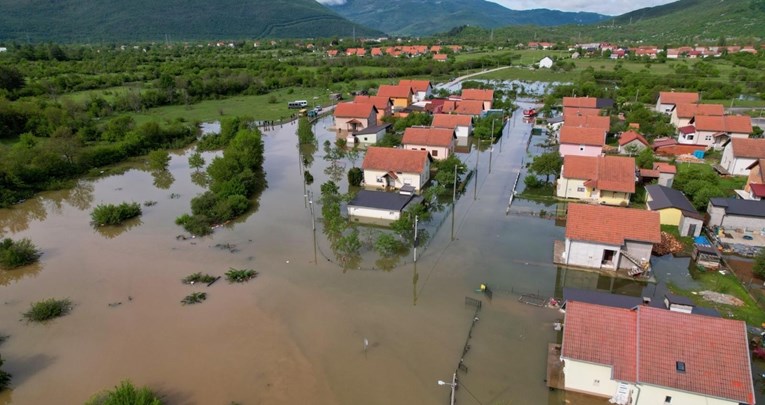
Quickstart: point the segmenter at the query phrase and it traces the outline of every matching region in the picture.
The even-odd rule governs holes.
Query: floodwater
[[[564,229],[551,220],[505,211],[525,150],[530,128],[517,113],[507,125],[502,146],[462,156],[472,169],[478,161],[478,172],[459,199],[454,210],[454,241],[451,229],[452,213],[448,207],[428,224],[432,237],[414,264],[410,252],[383,271],[368,251],[356,268],[342,268],[336,262],[319,227],[313,233],[302,171],[308,168],[316,179],[309,188],[318,199],[319,185],[327,180],[321,142],[332,138],[330,117],[320,120],[316,128],[320,144],[309,167],[302,167],[293,124],[265,133],[267,189],[258,197],[253,211],[204,238],[176,239],[184,231],[173,223],[176,216],[189,211],[189,200],[204,189],[193,182],[187,159],[193,149],[173,153],[168,173],[150,173],[138,167],[93,181],[83,180],[73,189],[42,194],[10,209],[0,210],[0,231],[4,237],[30,238],[44,253],[39,264],[22,269],[0,272],[0,335],[11,336],[0,347],[7,371],[13,373],[12,390],[0,394],[0,404],[80,404],[97,392],[127,379],[159,391],[170,404],[296,404],[448,404],[450,387],[437,385],[437,380],[449,380],[460,360],[475,309],[465,305],[465,296],[484,301],[466,356],[457,396],[460,403],[507,404],[601,404],[605,401],[548,391],[544,383],[547,345],[558,338],[552,324],[562,316],[556,311],[518,303],[520,292],[551,296],[566,283],[594,283],[595,288],[622,290],[641,288],[601,277],[563,272],[552,264],[552,240],[563,238]],[[141,218],[123,227],[92,229],[88,214],[96,204],[154,200],[158,204],[144,208]],[[19,321],[31,302],[51,297],[69,297],[76,305],[70,315],[42,325]],[[182,285],[181,278],[197,271],[220,276],[231,267],[256,269],[260,276],[244,285],[230,285],[221,280],[210,287]],[[200,305],[182,306],[179,301],[193,291],[207,291],[209,299]],[[492,302],[474,291],[483,282],[496,290]],[[534,203],[516,200],[512,207],[539,209]],[[347,191],[347,182],[340,180],[341,193]],[[204,153],[207,163],[216,154]]]

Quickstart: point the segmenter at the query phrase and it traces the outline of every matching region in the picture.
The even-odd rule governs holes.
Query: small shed
[[[402,211],[415,199],[415,195],[369,190],[360,190],[351,202],[348,203],[347,208],[349,216],[352,217],[387,220],[394,221],[399,219]]]
[[[721,266],[721,257],[717,249],[712,246],[705,244],[700,244],[696,243],[693,248],[692,258],[696,263],[697,265],[710,270],[718,270]]]
[[[383,139],[387,130],[392,125],[389,123],[383,123],[385,124],[368,127],[358,131],[356,131],[348,135],[347,142],[350,144],[360,143],[365,144],[374,144]]]
[[[680,312],[688,314],[692,314],[695,304],[689,298],[670,294],[665,294],[664,299],[664,303],[665,307],[671,311]]]
[[[545,57],[541,59],[538,64],[539,68],[551,68],[553,65],[553,60],[549,57]]]

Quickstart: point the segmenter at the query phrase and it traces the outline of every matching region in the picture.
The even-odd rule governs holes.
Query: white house
[[[715,116],[724,116],[724,107],[720,104],[692,104],[678,104],[672,109],[671,114],[670,122],[678,128],[689,125],[691,120],[696,116],[700,115]]]
[[[547,57],[542,58],[538,63],[538,67],[541,68],[545,68],[549,69],[550,68],[553,66],[553,60],[549,57],[545,56]]]
[[[434,160],[444,160],[454,153],[455,143],[455,138],[454,131],[450,129],[426,127],[408,127],[405,131],[401,141],[404,149],[427,151]]]
[[[411,194],[404,194],[382,191],[364,190],[360,190],[353,199],[348,203],[347,208],[349,216],[353,219],[358,218],[380,219],[394,221],[399,219],[402,211],[412,202],[415,196]]]
[[[556,184],[556,195],[560,198],[577,199],[610,205],[625,206],[629,204],[631,194],[635,192],[635,159],[631,157],[613,156],[602,156],[594,157],[570,155],[564,157],[561,175]]]
[[[740,321],[711,316],[691,314],[644,305],[622,308],[569,300],[566,304],[566,311],[560,357],[563,363],[564,384],[566,390],[602,397],[617,405],[695,405],[702,404],[727,405],[754,404],[755,400],[746,324]]]
[[[670,114],[677,104],[691,104],[698,103],[699,99],[699,94],[696,92],[660,92],[659,98],[657,99],[656,110],[657,112],[661,112],[666,114]]]
[[[434,128],[444,128],[453,130],[458,139],[467,139],[471,134],[473,129],[472,122],[472,117],[468,115],[456,114],[434,114],[431,126]]]
[[[650,146],[647,140],[640,134],[634,131],[628,131],[621,134],[618,140],[619,145],[618,150],[619,154],[630,154],[630,155],[639,153],[642,150]]]
[[[346,102],[338,104],[334,110],[335,128],[338,133],[352,133],[377,125],[377,109],[373,104],[369,103]]]
[[[429,179],[430,173],[430,154],[426,151],[379,147],[368,147],[362,166],[364,173],[364,183],[366,187],[383,188],[391,187],[397,189],[407,185],[414,187],[419,192]]]
[[[691,120],[691,124],[695,129],[695,137],[692,135],[678,138],[679,143],[684,144],[693,144],[722,149],[723,145],[733,138],[748,138],[752,132],[751,117],[739,115],[733,116],[696,116]]]
[[[709,217],[707,224],[710,227],[717,226],[725,228],[735,228],[755,231],[759,231],[765,229],[765,201],[730,198],[711,198],[707,208],[707,214]]]
[[[431,82],[427,80],[400,80],[399,86],[408,86],[412,89],[413,93],[412,98],[412,102],[420,102],[424,101],[428,99],[432,96],[432,92],[433,88]]]
[[[620,269],[631,269],[636,266],[647,268],[649,264],[653,245],[661,241],[660,230],[660,218],[658,213],[645,210],[582,204],[569,204],[568,209],[564,250],[560,258],[556,258],[556,262],[566,265],[590,268],[615,270]]]
[[[347,144],[352,145],[358,143],[365,145],[372,145],[383,139],[387,131],[391,124],[385,122],[383,125],[371,126],[358,131],[349,133],[346,138]]]
[[[727,170],[730,174],[737,175],[749,175],[749,166],[760,159],[765,159],[765,139],[733,138],[724,147],[720,165]]]

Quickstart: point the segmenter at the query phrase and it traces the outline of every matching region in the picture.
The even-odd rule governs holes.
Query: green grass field
[[[131,90],[139,90],[143,87],[143,83],[132,83],[121,86],[113,87],[104,89],[88,90],[62,94],[59,98],[70,100],[74,102],[82,102],[86,101],[93,96],[100,96],[108,102],[112,102],[117,95],[124,94]]]

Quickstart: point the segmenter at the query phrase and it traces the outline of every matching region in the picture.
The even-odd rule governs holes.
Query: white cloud
[[[346,3],[346,0],[317,0],[317,2],[327,6],[342,5]]]
[[[544,8],[574,12],[581,11],[594,12],[609,15],[620,15],[637,9],[665,4],[672,2],[677,0],[604,0],[598,1],[584,0],[488,0],[497,3],[514,10],[522,10]],[[323,0],[319,2],[325,3],[335,1],[346,1],[344,0]]]

